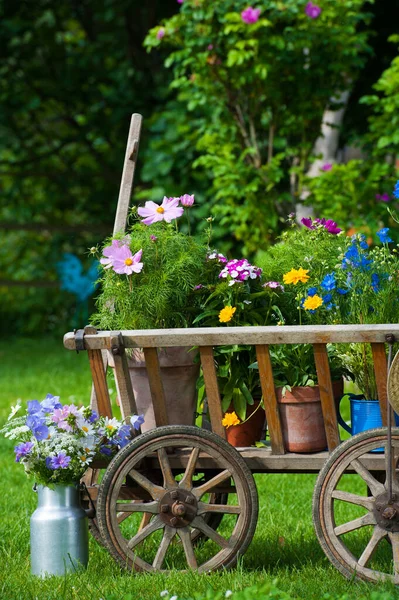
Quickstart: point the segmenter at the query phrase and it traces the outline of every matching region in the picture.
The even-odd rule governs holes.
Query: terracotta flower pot
[[[246,447],[254,445],[256,441],[259,441],[265,421],[265,413],[262,407],[258,408],[260,401],[255,400],[253,405],[247,405],[246,418],[250,417],[247,421],[239,425],[231,426],[226,429],[227,442],[236,447]],[[235,409],[231,404],[227,412],[231,412]]]
[[[319,386],[305,386],[303,387],[293,387],[290,393],[288,390],[283,398],[282,392],[283,388],[276,388],[277,400],[280,406],[280,413],[284,442],[286,449],[291,452],[301,453],[316,452],[327,449],[327,444],[319,390]],[[338,402],[343,394],[343,380],[338,380],[333,382],[333,389],[334,397]]]
[[[162,379],[165,395],[167,416],[170,424],[194,425],[197,399],[196,381],[198,380],[200,365],[194,362],[196,351],[189,352],[191,347],[172,347],[159,349],[158,353]],[[142,433],[156,427],[147,371],[145,364],[144,352],[140,349],[134,349],[128,360],[130,375],[138,413],[144,415],[145,422],[141,427]],[[108,353],[110,367],[114,366],[112,354]]]

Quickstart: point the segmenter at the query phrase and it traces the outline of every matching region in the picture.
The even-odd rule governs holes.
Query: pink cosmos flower
[[[165,34],[165,30],[164,28],[160,28],[157,32],[156,36],[159,40],[163,38]]]
[[[112,267],[115,272],[119,274],[123,274],[130,275],[133,273],[140,273],[143,267],[143,263],[140,262],[142,255],[142,248],[137,253],[133,255],[129,247],[124,245],[117,249],[114,253],[112,257]]]
[[[191,207],[194,203],[194,195],[190,195],[186,194],[180,197],[180,202],[183,207]]]
[[[180,198],[170,198],[164,197],[161,206],[152,201],[147,201],[144,207],[138,207],[138,213],[140,216],[145,217],[142,222],[147,225],[150,225],[156,222],[164,220],[169,223],[174,219],[175,219],[183,215],[184,209],[178,206]]]
[[[243,21],[247,24],[252,24],[257,22],[259,18],[261,10],[260,9],[256,9],[252,7],[247,8],[241,12],[241,17]]]
[[[106,269],[112,267],[112,257],[115,251],[121,247],[122,243],[120,240],[113,240],[110,246],[105,247],[103,251],[103,255],[107,258],[102,258],[101,257],[100,262],[104,267]]]
[[[322,171],[329,171],[331,170],[333,166],[332,163],[325,163],[321,168]]]
[[[318,5],[311,3],[313,2],[308,2],[305,8],[305,12],[307,16],[313,19],[318,18],[321,13],[321,9]]]

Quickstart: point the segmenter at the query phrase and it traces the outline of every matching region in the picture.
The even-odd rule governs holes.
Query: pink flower
[[[180,202],[183,207],[191,207],[194,203],[194,195],[190,195],[186,194],[180,197]]]
[[[375,196],[375,200],[376,198],[377,202],[386,202],[384,203],[390,202],[390,198],[389,194],[385,193],[381,194],[376,194]]]
[[[101,257],[100,262],[104,267],[106,269],[112,267],[112,257],[115,251],[121,247],[122,243],[120,240],[113,240],[110,246],[105,247],[103,251],[103,255],[107,258],[102,258]]]
[[[241,12],[241,17],[243,21],[247,24],[252,24],[257,22],[259,18],[261,10],[260,9],[256,9],[252,7],[247,8]]]
[[[178,3],[181,4],[185,1],[183,0],[177,0]]]
[[[154,242],[158,239],[157,236],[153,235],[150,235],[151,242],[152,241]]]
[[[156,36],[159,40],[163,38],[165,34],[165,30],[164,28],[160,28],[157,32]]]
[[[212,51],[214,47],[213,44],[209,44],[207,47],[207,48],[210,52],[211,49]]]
[[[331,170],[333,166],[332,163],[325,163],[321,168],[322,171],[329,171]]]
[[[125,274],[130,275],[134,272],[135,273],[140,273],[143,267],[143,263],[140,262],[142,255],[142,248],[137,253],[133,255],[129,247],[124,245],[117,249],[114,253],[112,257],[112,267],[115,272],[119,274]]]
[[[144,218],[142,223],[149,225],[159,221],[165,221],[169,223],[174,219],[175,219],[183,215],[184,209],[178,206],[180,198],[170,198],[164,197],[161,206],[152,201],[147,201],[144,207],[138,207],[138,214]]]
[[[280,288],[283,292],[285,287],[278,282],[274,281],[270,281],[265,283],[264,283],[262,287],[268,287],[271,289],[275,289]]]
[[[321,13],[321,9],[318,5],[311,3],[313,2],[308,2],[305,8],[305,12],[307,16],[313,19],[318,18]]]

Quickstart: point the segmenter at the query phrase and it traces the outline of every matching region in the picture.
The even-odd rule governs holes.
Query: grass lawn
[[[13,442],[0,438],[0,473],[0,598],[6,600],[48,599],[111,600],[152,600],[160,597],[160,592],[166,589],[180,599],[199,597],[210,598],[223,597],[226,590],[238,591],[251,586],[257,586],[252,592],[234,593],[232,599],[294,598],[313,599],[343,597],[347,600],[362,598],[384,600],[399,598],[399,594],[393,586],[381,584],[377,586],[347,581],[330,564],[320,548],[313,529],[311,517],[312,494],[316,475],[268,474],[256,476],[260,502],[260,509],[257,530],[252,544],[236,569],[208,575],[175,572],[170,575],[153,575],[129,573],[121,570],[107,552],[94,541],[90,540],[90,558],[88,570],[82,574],[42,580],[30,576],[29,553],[29,518],[36,505],[36,496],[32,491],[33,481],[27,479],[22,468],[14,463]],[[78,354],[63,349],[62,340],[44,339],[38,340],[20,339],[3,343],[1,350],[0,382],[0,424],[4,422],[9,412],[9,408],[19,397],[24,402],[30,399],[42,399],[48,392],[61,396],[61,402],[88,403],[91,384],[87,358],[85,352]],[[272,587],[270,593],[258,591],[265,585]],[[111,379],[110,388],[115,389]]]

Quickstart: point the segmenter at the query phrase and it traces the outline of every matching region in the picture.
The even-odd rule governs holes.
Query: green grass
[[[36,506],[36,497],[32,490],[32,481],[27,479],[20,465],[14,464],[13,443],[2,438],[0,442],[0,598],[6,600],[48,599],[111,600],[152,600],[160,597],[160,592],[166,589],[180,598],[212,598],[223,597],[226,590],[238,591],[255,585],[254,589],[232,595],[232,600],[275,598],[300,598],[307,599],[333,598],[384,600],[399,598],[399,594],[393,586],[360,584],[343,578],[330,564],[321,549],[314,533],[311,518],[311,502],[316,476],[308,474],[273,474],[256,476],[260,502],[259,521],[254,539],[246,554],[234,570],[204,575],[175,572],[167,575],[159,574],[155,575],[128,573],[120,569],[105,549],[90,540],[90,561],[86,572],[41,580],[30,575],[29,554],[29,518]],[[84,352],[77,354],[63,349],[62,340],[45,339],[38,340],[19,340],[3,342],[0,365],[0,424],[6,419],[10,407],[19,397],[23,402],[35,398],[40,400],[49,392],[60,396],[63,402],[88,403],[91,385],[87,357]],[[116,388],[110,379],[110,388]],[[266,585],[265,592],[259,591]]]

